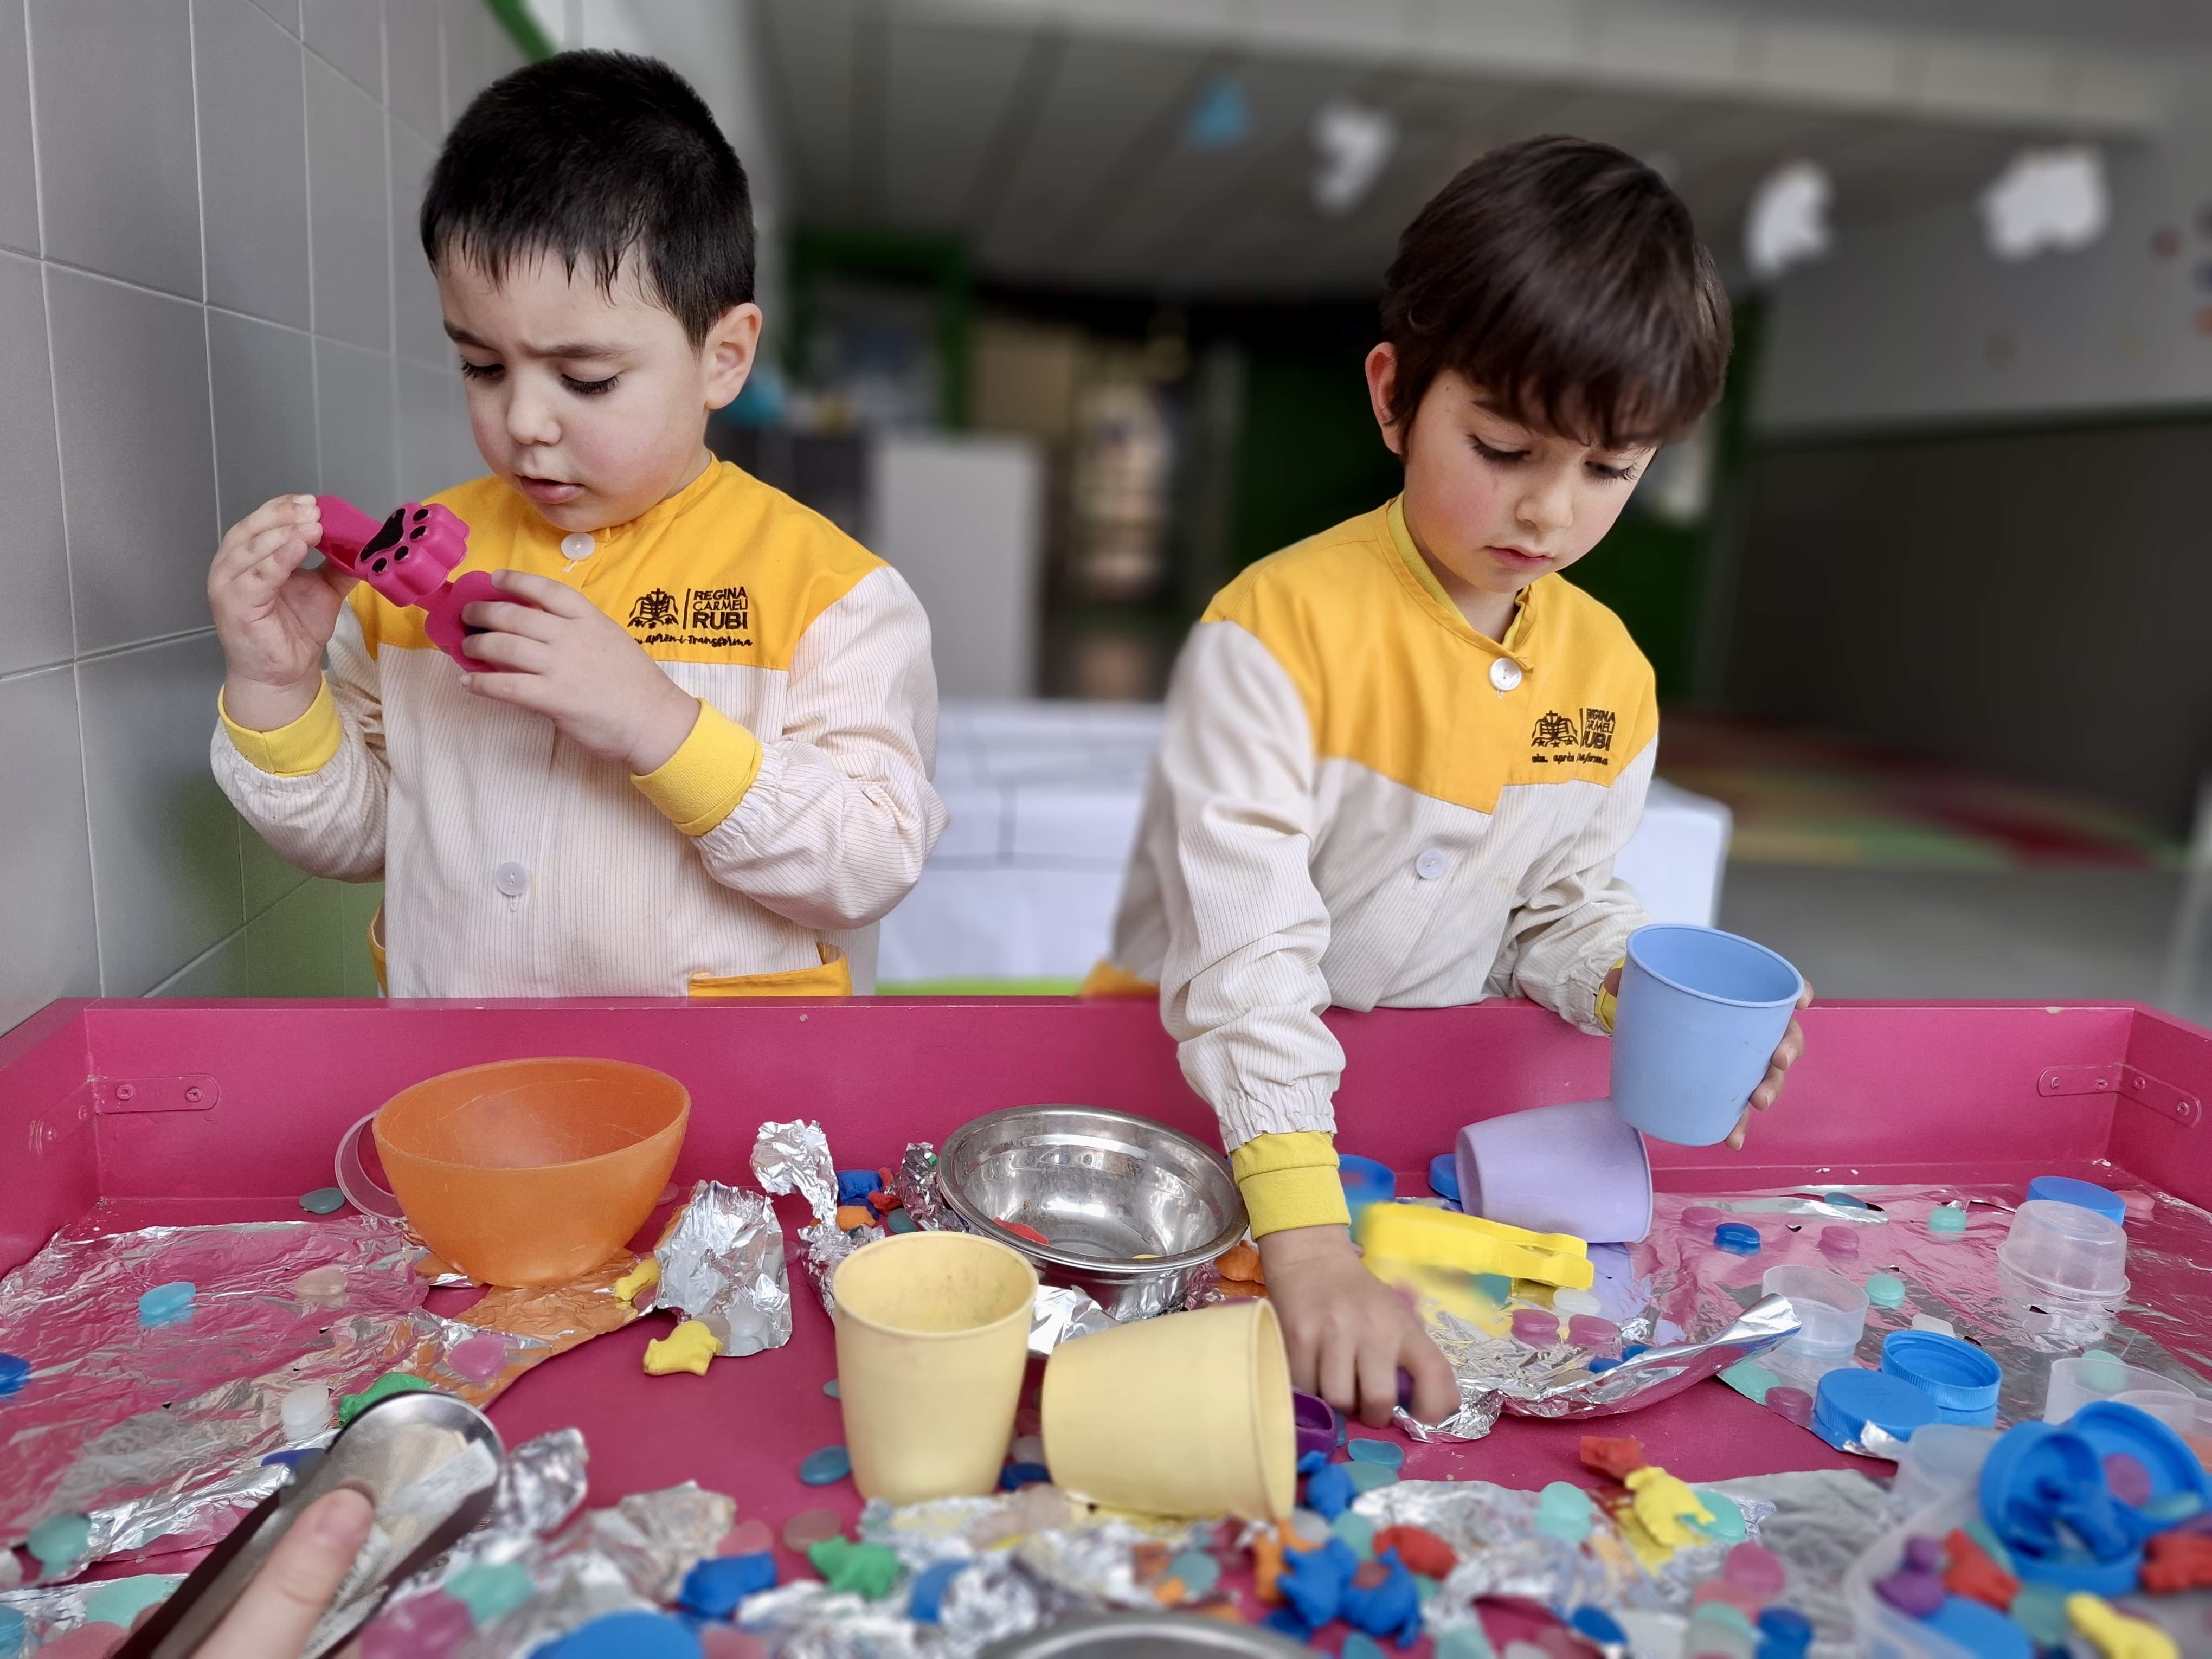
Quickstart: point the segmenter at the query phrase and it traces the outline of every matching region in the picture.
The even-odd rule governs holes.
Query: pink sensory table
[[[106,1227],[301,1217],[296,1197],[329,1182],[338,1133],[408,1084],[462,1066],[535,1054],[592,1054],[647,1063],[681,1079],[695,1103],[677,1182],[707,1176],[750,1185],[749,1152],[763,1120],[818,1118],[842,1168],[893,1164],[910,1139],[937,1142],[975,1115],[1020,1103],[1078,1103],[1144,1113],[1210,1139],[1211,1115],[1186,1085],[1151,1004],[1034,999],[698,1002],[645,1000],[452,1002],[76,1000],[52,1004],[0,1042],[0,1268],[16,1265],[97,1205]],[[2152,1187],[2212,1209],[2212,1033],[2135,1004],[1823,1003],[1803,1014],[1809,1047],[1779,1108],[1757,1122],[1747,1152],[1653,1146],[1661,1187],[1709,1194],[1814,1184],[2020,1181],[2046,1172]],[[830,1326],[811,1286],[793,1270],[793,1340],[780,1351],[715,1363],[706,1377],[642,1376],[641,1353],[669,1320],[649,1316],[524,1376],[490,1412],[509,1443],[566,1425],[582,1428],[591,1450],[592,1503],[695,1479],[773,1526],[805,1506],[858,1511],[850,1482],[812,1490],[795,1476],[805,1453],[840,1440]],[[1608,1048],[1530,1004],[1498,1000],[1468,1008],[1329,1015],[1349,1060],[1338,1103],[1340,1145],[1394,1165],[1409,1192],[1464,1121],[1606,1091]],[[1584,1431],[1638,1435],[1653,1459],[1692,1481],[1854,1462],[1715,1382],[1629,1416],[1552,1424],[1508,1418],[1483,1442],[1412,1448],[1407,1478],[1472,1477],[1526,1488],[1584,1475],[1575,1455]],[[788,1199],[780,1204],[788,1236],[802,1217]]]

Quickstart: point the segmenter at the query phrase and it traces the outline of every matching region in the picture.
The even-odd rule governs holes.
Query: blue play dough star
[[[1419,1594],[1411,1572],[1401,1562],[1395,1550],[1387,1550],[1376,1559],[1389,1569],[1389,1575],[1382,1583],[1366,1589],[1349,1582],[1340,1593],[1341,1614],[1355,1626],[1375,1636],[1393,1638],[1401,1650],[1411,1647],[1421,1633],[1422,1621]]]
[[[1333,1538],[1318,1550],[1288,1553],[1286,1568],[1278,1581],[1285,1605],[1304,1621],[1309,1632],[1339,1617],[1347,1587],[1360,1565],[1358,1556],[1341,1540]]]
[[[1316,1463],[1307,1476],[1306,1506],[1333,1521],[1349,1506],[1356,1492],[1349,1471],[1343,1465],[1319,1462],[1322,1454],[1308,1453],[1304,1461],[1314,1460]]]
[[[837,1196],[840,1206],[862,1204],[871,1194],[882,1189],[882,1182],[877,1171],[871,1170],[836,1171]]]

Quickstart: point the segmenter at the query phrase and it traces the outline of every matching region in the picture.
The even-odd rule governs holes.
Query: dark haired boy
[[[386,883],[382,969],[394,996],[849,994],[853,981],[836,936],[876,921],[910,889],[946,819],[929,781],[937,706],[926,617],[901,576],[814,514],[707,452],[706,418],[740,392],[760,337],[749,191],[743,168],[692,88],[662,64],[617,53],[572,52],[517,70],[480,94],[453,127],[428,184],[420,229],[463,372],[475,441],[492,475],[435,497],[469,525],[468,569],[488,569],[509,599],[466,607],[481,672],[462,672],[425,638],[423,617],[307,559],[322,531],[313,496],[279,496],[231,528],[213,561],[208,592],[228,664],[212,762],[225,793],[276,850],[317,875]]]
[[[1553,137],[1495,150],[1463,169],[1401,237],[1366,372],[1376,419],[1405,468],[1401,496],[1250,568],[1214,599],[1182,655],[1109,961],[1092,975],[1095,993],[1156,985],[1187,1079],[1218,1113],[1299,1385],[1376,1424],[1389,1420],[1401,1366],[1415,1377],[1414,1414],[1434,1422],[1458,1409],[1453,1374],[1399,1297],[1364,1269],[1350,1241],[1331,1134],[1343,1053],[1321,1019],[1326,1007],[1449,1006],[1517,993],[1591,1033],[1606,1031],[1625,940],[1644,915],[1612,864],[1637,827],[1654,760],[1657,717],[1651,670],[1616,617],[1559,576],[1609,530],[1658,445],[1686,431],[1718,395],[1729,347],[1729,303],[1684,205],[1654,172],[1617,149]],[[1794,1024],[1753,1103],[1770,1105],[1802,1042]]]

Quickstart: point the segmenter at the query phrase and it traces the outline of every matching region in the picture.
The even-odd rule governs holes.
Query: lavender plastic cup
[[[1613,1036],[1610,1100],[1623,1119],[1644,1133],[1672,1143],[1693,1146],[1717,1144],[1731,1133],[1788,1027],[1803,979],[1781,956],[1753,942],[1716,929],[1659,923],[1639,929],[1628,940]]]
[[[1544,1233],[1565,1233],[1591,1243],[1633,1243],[1647,1236],[1652,1216],[1652,1181],[1643,1138],[1605,1100],[1567,1103],[1524,1110],[1468,1125],[1458,1133],[1456,1157],[1462,1207],[1467,1213]]]

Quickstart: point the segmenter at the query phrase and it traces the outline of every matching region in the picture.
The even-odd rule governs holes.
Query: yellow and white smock
[[[1655,758],[1657,718],[1652,671],[1613,612],[1554,574],[1531,583],[1502,642],[1480,635],[1453,605],[1413,545],[1395,501],[1253,565],[1213,599],[1182,653],[1115,924],[1111,953],[1086,988],[1105,994],[1155,985],[1188,1081],[1216,1109],[1256,1234],[1346,1219],[1331,1137],[1343,1052],[1321,1019],[1325,1008],[1455,1006],[1506,994],[1529,996],[1586,1030],[1602,1032],[1601,983],[1644,915],[1612,864],[1638,826]]]
[[[384,969],[390,994],[406,997],[823,994],[850,992],[849,967],[834,937],[878,920],[911,889],[947,817],[930,782],[938,705],[926,616],[901,575],[818,515],[726,462],[631,522],[596,532],[583,550],[499,479],[486,477],[436,496],[470,526],[465,569],[532,571],[575,586],[701,704],[693,732],[666,764],[642,777],[584,752],[541,714],[469,693],[455,665],[426,639],[421,611],[395,606],[363,583],[353,589],[330,647],[325,687],[306,715],[276,732],[252,732],[221,716],[211,745],[215,775],[228,798],[278,853],[311,873],[347,881],[385,878]]]

